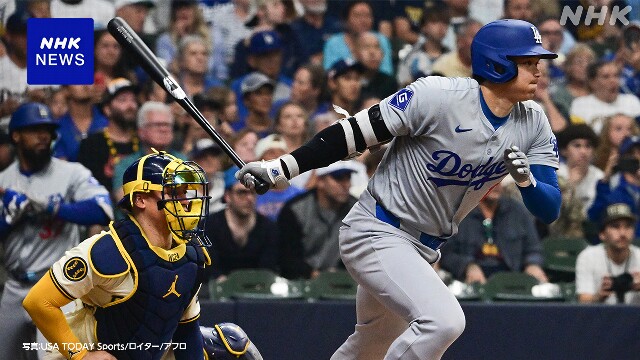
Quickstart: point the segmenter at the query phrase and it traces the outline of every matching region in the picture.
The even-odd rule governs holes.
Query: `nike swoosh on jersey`
[[[459,124],[455,129],[455,132],[460,133],[467,132],[472,130],[471,128],[467,129],[461,129]]]

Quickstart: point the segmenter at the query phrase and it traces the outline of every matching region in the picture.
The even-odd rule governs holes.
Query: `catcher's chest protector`
[[[129,299],[111,306],[96,309],[95,316],[97,321],[96,334],[98,343],[115,345],[116,351],[109,347],[108,351],[119,360],[141,360],[160,359],[167,349],[167,344],[171,342],[172,337],[183,314],[201,284],[201,275],[205,260],[202,250],[188,244],[185,255],[173,263],[159,257],[148,245],[137,226],[128,219],[113,223],[119,238],[133,262],[132,271],[137,280],[137,287]]]

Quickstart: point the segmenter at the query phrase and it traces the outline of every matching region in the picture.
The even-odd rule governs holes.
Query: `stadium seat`
[[[544,265],[544,269],[551,282],[571,282],[575,280],[575,265],[578,254],[588,246],[587,242],[583,239],[577,238],[559,238],[548,238],[543,241],[543,252],[545,261]]]
[[[323,272],[316,278],[307,283],[306,291],[306,295],[308,299],[329,300],[355,300],[357,289],[357,283],[353,280],[348,272],[343,270],[332,272]]]
[[[533,290],[534,286],[539,284],[537,279],[525,273],[513,272],[500,272],[492,275],[484,285],[484,292],[485,300],[492,301],[564,301],[564,297],[560,291],[556,293],[548,294],[541,296],[534,295]]]
[[[298,283],[289,281],[280,277],[270,270],[264,269],[244,269],[231,272],[225,281],[212,284],[210,284],[210,292],[212,299],[220,300],[229,299],[282,299],[303,298],[302,288]]]

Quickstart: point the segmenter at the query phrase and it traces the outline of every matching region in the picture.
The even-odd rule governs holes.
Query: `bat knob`
[[[268,183],[262,179],[256,178],[255,189],[256,193],[260,195],[264,194],[268,191],[270,187]]]

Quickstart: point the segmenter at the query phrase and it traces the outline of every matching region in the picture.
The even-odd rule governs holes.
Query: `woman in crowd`
[[[561,114],[567,119],[569,119],[569,112],[571,104],[574,98],[587,95],[590,93],[588,86],[586,70],[590,64],[594,62],[596,58],[593,50],[588,46],[584,44],[577,44],[567,55],[564,64],[565,79],[562,83],[555,85],[550,88],[551,97]]]
[[[629,136],[640,134],[640,129],[633,118],[623,114],[617,114],[607,117],[604,121],[603,128],[600,134],[599,145],[595,150],[594,165],[604,171],[613,156],[615,159],[623,139]]]

